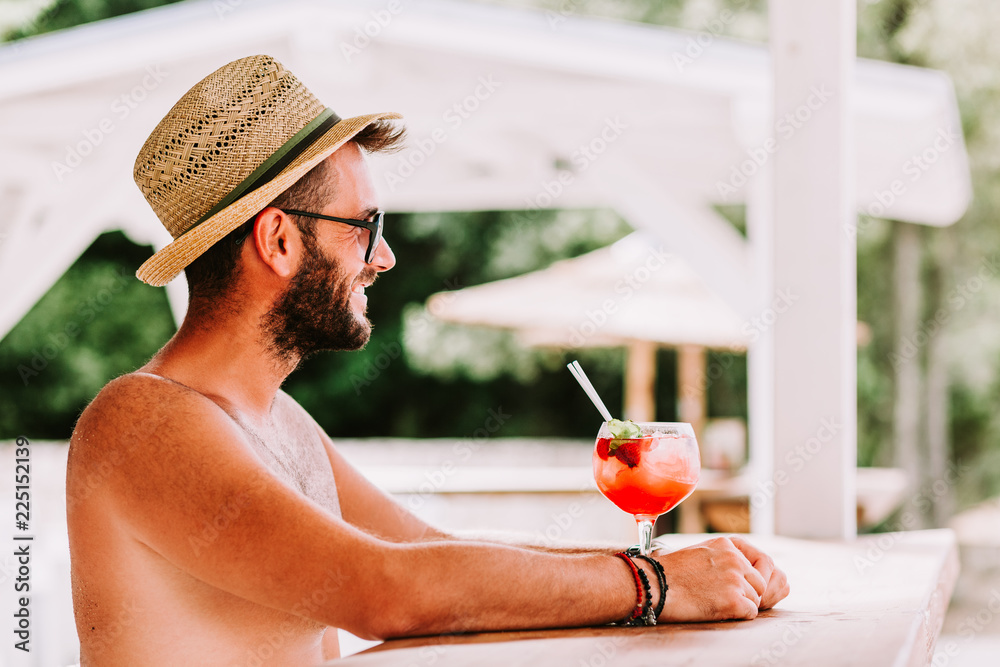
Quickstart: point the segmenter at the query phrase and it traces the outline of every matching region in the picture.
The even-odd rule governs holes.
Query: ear
[[[257,256],[276,276],[287,279],[294,275],[300,259],[301,239],[299,231],[289,216],[279,209],[272,207],[268,207],[259,213],[255,220],[252,236]]]

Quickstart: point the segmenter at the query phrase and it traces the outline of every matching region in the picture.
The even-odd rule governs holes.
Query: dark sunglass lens
[[[369,248],[368,249],[366,262],[370,264],[374,259],[374,255],[382,239],[383,221],[383,212],[376,213],[375,221],[377,224],[376,230],[370,232]]]

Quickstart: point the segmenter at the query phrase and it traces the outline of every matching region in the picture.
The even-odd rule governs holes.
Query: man
[[[336,627],[370,638],[482,630],[604,624],[628,617],[663,596],[662,622],[752,618],[787,595],[787,581],[769,558],[736,537],[656,556],[665,571],[666,590],[661,591],[653,563],[635,559],[640,572],[607,549],[550,549],[459,539],[428,526],[373,486],[342,458],[331,439],[279,386],[305,357],[318,350],[358,350],[369,339],[365,289],[396,261],[381,233],[382,216],[362,151],[390,150],[401,140],[390,113],[340,119],[316,100],[294,76],[268,56],[255,56],[228,64],[192,88],[156,127],[135,161],[136,182],[175,240],[139,268],[138,277],[161,286],[185,269],[191,294],[188,314],[177,333],[145,367],[109,383],[82,414],[72,437],[67,474],[68,515],[75,611],[83,664],[312,664],[337,655]],[[641,576],[651,583],[648,597],[638,587]]]

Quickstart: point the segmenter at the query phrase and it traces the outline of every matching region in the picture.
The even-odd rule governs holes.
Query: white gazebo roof
[[[466,324],[515,329],[527,343],[575,348],[606,345],[621,345],[630,341],[650,341],[672,346],[689,344],[731,349],[744,349],[749,341],[740,317],[719,297],[708,289],[700,278],[680,257],[665,252],[640,231],[609,246],[525,275],[434,295],[428,300],[427,309],[438,319]]]
[[[685,63],[695,36],[682,31],[458,2],[410,1],[394,14],[383,1],[334,3],[304,0],[227,3],[206,0],[173,5],[0,47],[0,194],[7,214],[0,223],[0,281],[8,287],[0,308],[0,337],[7,332],[102,231],[123,228],[134,240],[161,246],[169,240],[132,182],[130,166],[147,133],[183,92],[217,66],[243,55],[267,51],[279,58],[342,116],[381,109],[402,111],[410,132],[410,149],[375,162],[386,209],[394,210],[465,210],[614,206],[636,227],[649,227],[691,264],[707,284],[744,316],[754,309],[745,242],[707,203],[744,201],[748,178],[770,137],[780,140],[799,122],[771,127],[771,60],[766,47],[712,37],[710,46]],[[964,212],[971,188],[962,137],[946,134],[961,127],[950,81],[943,73],[874,62],[859,62],[855,100],[858,206],[879,208],[895,179],[905,185],[903,194],[894,194],[884,216],[936,225],[951,224]],[[914,165],[942,133],[950,139],[939,141],[933,164]],[[183,311],[184,285],[179,280],[169,290],[175,309]],[[802,117],[824,103],[821,96],[803,100]]]

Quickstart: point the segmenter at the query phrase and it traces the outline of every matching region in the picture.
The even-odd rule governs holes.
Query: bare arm
[[[202,396],[173,385],[149,386],[153,379],[126,377],[112,383],[82,416],[73,443],[83,453],[88,447],[120,450],[119,462],[103,491],[131,535],[183,571],[215,587],[256,602],[373,638],[464,631],[600,624],[625,616],[634,603],[632,585],[624,564],[602,555],[556,555],[502,545],[444,539],[424,542],[394,542],[371,534],[327,511],[271,475],[245,442],[243,433],[222,410]],[[209,544],[192,540],[217,514],[237,505],[239,511]],[[333,591],[328,603],[318,608],[303,605],[321,588]]]
[[[497,544],[551,554],[572,555],[610,555],[621,550],[623,545],[605,544],[574,544],[570,543],[550,544],[532,541],[530,536],[497,532],[468,532],[450,534],[426,523],[393,498],[376,487],[339,454],[328,436],[317,426],[328,452],[338,486],[344,520],[374,535],[396,542],[419,541],[454,541]],[[783,572],[776,568],[770,558],[740,538],[727,540],[706,542],[731,553],[738,550],[745,558],[737,559],[741,568],[753,567],[762,578],[762,594],[758,594],[760,610],[769,608],[788,595],[788,583]],[[668,565],[668,585],[678,590],[688,585],[713,595],[718,593],[704,578],[688,577],[685,570],[689,562],[690,553],[670,554],[657,551],[657,556]],[[681,609],[679,617],[695,621],[695,611]],[[708,557],[704,551],[697,551],[697,544],[694,551],[701,557]],[[717,603],[710,600],[702,603],[711,607]]]

